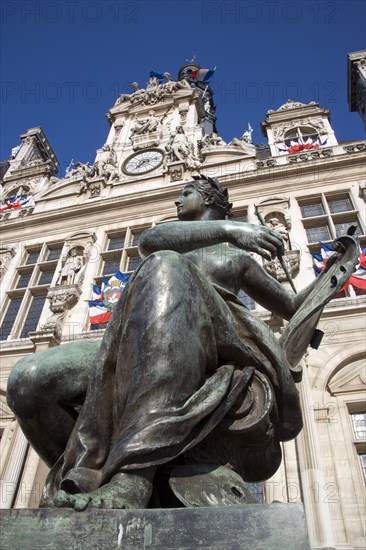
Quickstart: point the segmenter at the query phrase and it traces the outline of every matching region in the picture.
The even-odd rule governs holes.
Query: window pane
[[[317,227],[306,229],[307,237],[309,242],[312,243],[323,241],[330,240],[331,238],[330,232],[328,226],[320,226],[318,227]]]
[[[307,236],[309,242],[313,242],[315,243],[321,241],[330,240],[331,238],[330,232],[328,226],[321,226],[317,227],[311,228],[306,229]]]
[[[357,227],[356,232],[355,230],[355,235],[359,235],[361,234],[361,230],[359,225],[357,221],[352,220],[347,222],[339,223],[335,223],[336,233],[336,237],[339,237],[347,234],[347,230],[353,225]]]
[[[42,273],[40,279],[38,283],[40,285],[46,284],[50,284],[52,280],[54,271],[45,271],[43,272]]]
[[[249,296],[242,290],[240,290],[238,296],[241,301],[245,304],[248,309],[253,310],[255,309],[255,303],[253,299]]]
[[[37,251],[33,251],[29,252],[29,255],[26,262],[26,265],[34,264],[37,262],[39,255],[40,251],[39,250]]]
[[[333,200],[329,199],[328,202],[329,208],[331,213],[336,213],[341,212],[348,211],[353,209],[352,206],[351,202],[349,198],[342,198],[344,199]]]
[[[366,454],[361,454],[359,455],[361,466],[362,469],[365,482],[366,484]]]
[[[16,288],[24,288],[28,286],[32,273],[32,272],[28,273],[24,273],[21,275]]]
[[[62,249],[61,245],[60,247],[50,249],[47,257],[47,261],[55,260],[59,259]]]
[[[140,237],[143,231],[139,231],[141,232],[133,232],[132,235],[132,239],[131,246],[138,246],[139,240]]]
[[[355,438],[357,440],[366,440],[366,413],[357,413],[351,415],[352,419],[353,426]]]
[[[119,258],[115,259],[117,258],[106,259],[104,265],[104,275],[111,275],[113,274],[120,269],[120,256]]]
[[[11,300],[5,316],[4,320],[0,329],[0,339],[5,340],[11,333],[13,328],[14,322],[20,307],[23,298],[16,298]]]
[[[129,257],[128,266],[127,270],[130,271],[134,271],[141,264],[143,260],[138,256],[132,256],[134,257]]]
[[[42,295],[43,296],[34,296],[31,303],[21,334],[21,338],[28,337],[28,332],[36,330],[43,306],[45,302],[46,296]]]
[[[124,244],[124,236],[120,236],[111,236],[109,237],[109,241],[108,250],[114,250],[123,248]]]
[[[301,210],[303,218],[322,215],[324,214],[324,210],[321,202],[317,202],[312,204],[300,205]]]

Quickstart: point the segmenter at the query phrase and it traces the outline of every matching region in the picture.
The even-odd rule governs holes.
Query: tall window
[[[48,289],[53,279],[58,260],[60,256],[62,248],[62,243],[55,243],[46,245],[40,245],[33,247],[26,248],[17,271],[12,287],[7,293],[7,296],[1,312],[0,340],[4,340],[18,338],[27,338],[29,332],[37,329],[39,319],[46,301],[46,297]]]
[[[117,233],[111,233],[107,235],[107,240],[105,248],[101,255],[102,259],[102,275],[96,279],[97,285],[101,283],[103,276],[110,277],[118,270],[126,274],[130,274],[143,262],[138,253],[138,242],[141,234],[145,228],[128,228],[127,230]]]
[[[298,200],[302,215],[302,220],[307,236],[310,252],[315,253],[320,253],[319,241],[328,244],[338,237],[347,234],[348,229],[353,225],[354,234],[359,237],[362,245],[366,244],[365,230],[362,226],[357,209],[355,209],[351,196],[346,191],[334,194],[321,194],[311,197],[302,198]],[[346,296],[352,293],[352,289],[339,293],[338,297]],[[361,289],[353,288],[353,292],[358,295],[365,292]]]
[[[322,194],[314,197],[299,200],[304,225],[308,238],[309,244],[317,244],[319,240],[324,241],[332,240],[347,233],[348,228],[353,225],[356,229],[355,234],[359,236],[363,234],[357,210],[353,206],[351,199],[348,193],[341,193],[336,195],[326,195]]]
[[[141,227],[137,228],[127,228],[125,231],[108,233],[104,250],[101,254],[101,258],[102,262],[100,271],[101,275],[95,278],[95,285],[101,285],[103,278],[110,279],[118,270],[125,274],[130,275],[142,262],[138,252],[138,244],[139,238],[146,227]],[[91,324],[91,330],[105,328],[106,323]]]
[[[356,413],[351,413],[351,417],[353,430],[353,435],[354,443],[359,459],[360,465],[365,483],[366,485],[366,412],[358,412]]]

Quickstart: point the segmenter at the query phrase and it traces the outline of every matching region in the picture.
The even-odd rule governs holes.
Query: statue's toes
[[[75,496],[66,492],[62,490],[59,490],[56,494],[54,498],[54,506],[57,507],[74,507],[74,504]]]
[[[91,501],[91,497],[89,495],[85,494],[77,494],[79,495],[75,495],[74,508],[77,511],[83,511],[87,508]]]

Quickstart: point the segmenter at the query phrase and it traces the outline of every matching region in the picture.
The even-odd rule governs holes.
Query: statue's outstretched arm
[[[241,249],[257,253],[268,259],[283,253],[283,242],[281,237],[273,231],[267,228],[251,224],[226,220],[211,220],[207,221],[188,221],[168,223],[150,228],[143,233],[139,242],[139,251],[143,258],[154,252],[161,250],[173,250],[180,253],[185,253],[197,249],[221,243],[228,242]]]

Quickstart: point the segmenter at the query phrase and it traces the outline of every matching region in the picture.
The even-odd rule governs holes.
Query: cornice
[[[160,216],[169,215],[174,211],[174,200],[185,182],[179,181],[168,186],[161,186],[149,191],[142,191],[125,195],[116,196],[66,207],[59,209],[35,213],[28,217],[11,219],[0,222],[3,240],[8,240],[8,235],[12,235],[12,240],[23,240],[34,236],[35,229],[37,234],[43,234],[47,226],[47,235],[60,234],[60,216],[62,220],[62,228],[70,232],[75,226],[75,219],[79,228],[89,228],[93,225],[110,224],[118,220],[122,222],[131,220],[131,208],[138,206],[138,213],[133,212],[133,219],[153,218],[158,211]],[[247,200],[263,195],[263,188],[268,195],[275,193],[279,190],[294,193],[300,191],[304,193],[316,188],[321,184],[326,187],[336,182],[355,181],[359,177],[354,171],[365,164],[364,156],[358,153],[330,157],[317,161],[294,165],[279,165],[257,171],[225,175],[218,178],[221,184],[229,189],[232,194],[245,193]],[[161,210],[163,202],[171,202],[172,206]],[[360,180],[364,178],[364,168],[359,175]],[[352,173],[345,171],[350,167],[354,168]],[[320,181],[324,173],[324,182]],[[316,171],[317,177],[313,178]]]

